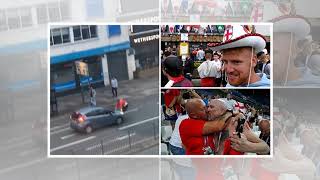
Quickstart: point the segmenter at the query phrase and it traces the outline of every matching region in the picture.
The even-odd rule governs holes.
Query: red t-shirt
[[[203,87],[214,87],[215,85],[215,78],[213,77],[208,77],[204,78],[201,78],[200,85]]]
[[[214,139],[212,135],[207,136],[203,136],[202,134],[204,125],[206,121],[202,120],[197,120],[189,118],[182,121],[179,127],[180,136],[182,141],[182,143],[185,147],[187,156],[188,155],[204,155],[203,147],[210,146],[213,151],[214,149]],[[206,145],[205,141],[206,139],[207,143]]]
[[[179,96],[180,95],[180,91],[177,89],[169,89],[171,90],[166,90],[164,94],[164,101],[166,106],[169,107],[169,106],[174,98],[175,97]],[[180,106],[177,102],[175,105],[174,103],[175,110],[178,112],[180,112]]]
[[[245,153],[237,151],[232,148],[231,147],[231,142],[230,138],[229,138],[225,140],[224,144],[224,148],[223,155],[242,155]]]
[[[116,105],[116,109],[120,109],[124,107],[125,106],[127,102],[123,99],[119,99],[119,100]]]

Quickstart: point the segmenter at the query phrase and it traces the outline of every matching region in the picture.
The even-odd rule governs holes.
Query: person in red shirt
[[[164,93],[164,101],[165,105],[163,110],[165,118],[165,120],[169,120],[172,127],[172,129],[174,129],[175,123],[178,118],[178,113],[182,112],[181,111],[180,103],[179,102],[180,90],[176,89],[166,89]]]
[[[122,98],[118,99],[118,100],[116,104],[115,109],[116,110],[120,110],[118,111],[125,112],[127,110],[128,104],[126,100]]]
[[[218,132],[214,134],[214,139],[216,143],[216,150],[215,154],[222,155],[241,155],[245,153],[239,152],[237,151],[232,148],[231,147],[231,142],[229,137],[233,135],[232,134],[235,130],[235,123],[229,123],[227,127],[222,131]],[[219,99],[213,99],[209,102],[208,109],[208,119],[209,121],[213,121],[216,119],[222,119],[226,112],[230,112],[231,110],[230,108],[229,110],[225,100]],[[238,119],[242,116],[241,114],[237,114],[234,119]]]
[[[228,122],[230,122],[232,114],[227,112],[225,114],[224,119],[213,121],[207,121],[207,112],[205,104],[201,99],[190,99],[186,104],[186,110],[189,116],[189,118],[182,121],[179,128],[180,136],[187,155],[206,155],[213,154],[215,149],[214,143],[214,139],[212,133],[221,131],[227,126]]]

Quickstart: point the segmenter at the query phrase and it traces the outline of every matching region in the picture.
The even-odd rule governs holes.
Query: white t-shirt
[[[227,105],[229,110],[235,111],[235,109],[236,111],[235,106],[237,102],[234,100],[233,99],[227,100],[227,98],[225,98],[225,101]]]
[[[214,61],[216,60],[213,60],[213,64],[217,67],[217,71],[216,78],[221,78],[221,72],[222,64],[220,60]]]
[[[202,50],[198,50],[197,55],[196,56],[198,60],[202,60],[204,58],[205,54],[206,53]]]
[[[199,73],[200,78],[212,77],[216,77],[217,73],[217,67],[214,65],[213,61],[207,60],[201,64],[197,69]]]
[[[118,84],[117,79],[112,79],[111,82],[111,86],[114,88],[118,88]]]
[[[175,123],[175,127],[171,136],[169,143],[174,146],[182,148],[182,143],[179,131],[179,127],[182,121],[185,119],[189,118],[190,117],[186,114],[187,115],[183,115],[179,116]]]

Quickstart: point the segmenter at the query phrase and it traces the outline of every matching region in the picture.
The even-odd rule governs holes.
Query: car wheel
[[[123,120],[120,116],[118,119],[117,117],[116,124],[119,125],[122,123]]]
[[[87,126],[85,129],[86,133],[89,134],[93,131],[92,127],[91,126]]]

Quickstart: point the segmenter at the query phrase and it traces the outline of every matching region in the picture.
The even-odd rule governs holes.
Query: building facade
[[[136,67],[140,70],[144,70],[156,67],[158,67],[159,61],[159,38],[160,40],[159,31],[159,26],[157,25],[133,25],[132,27],[131,25],[130,41],[132,49],[134,50]]]
[[[56,92],[60,92],[75,89],[82,85],[86,85],[90,82],[92,84],[102,84],[106,86],[110,84],[110,80],[112,76],[116,77],[119,81],[124,80],[129,80],[133,79],[133,72],[136,70],[134,54],[130,53],[130,49],[129,32],[130,26],[110,25],[106,26],[88,25],[77,25],[73,26],[50,26],[50,78],[51,88],[55,88]],[[88,66],[88,76],[77,76],[75,61],[85,62]]]

